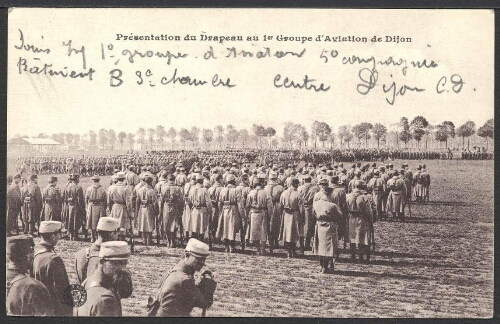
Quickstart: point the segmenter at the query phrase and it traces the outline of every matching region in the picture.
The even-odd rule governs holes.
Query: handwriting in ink
[[[48,54],[50,53],[50,49],[46,48],[47,49],[40,48],[36,46],[31,44],[25,43],[24,35],[22,31],[19,29],[18,29],[20,33],[20,39],[19,37],[20,43],[21,44],[13,46],[17,49],[28,51],[30,51],[34,53],[44,53]],[[42,38],[43,40],[43,35]]]
[[[388,97],[386,97],[386,101],[391,105],[394,105],[395,100],[397,96],[401,96],[405,95],[406,91],[418,92],[422,92],[426,90],[425,89],[406,85],[401,86],[397,86],[395,81],[393,81],[388,88],[386,84],[383,85],[383,91],[387,94],[388,92]]]
[[[288,56],[294,56],[298,58],[303,57],[306,51],[305,47],[301,52],[283,51],[278,50],[273,52],[269,47],[265,47],[261,50],[256,52],[247,51],[243,50],[238,50],[234,47],[230,47],[232,48],[227,48],[228,54],[224,57],[228,58],[247,57],[251,57],[262,58],[271,57],[282,58]]]
[[[378,78],[378,71],[374,69],[373,70],[366,68],[364,68],[360,70],[358,74],[359,78],[362,82],[357,85],[357,90],[360,94],[365,95],[367,95],[375,86],[377,82]]]
[[[314,79],[309,79],[308,75],[305,75],[304,79],[300,82],[293,81],[286,77],[281,82],[281,75],[277,74],[274,79],[274,86],[277,88],[285,87],[283,88],[293,88],[309,90],[313,90],[316,92],[325,92],[329,90],[330,86],[324,87],[326,86],[322,83],[318,86],[312,83],[317,81]]]
[[[86,62],[85,47],[83,46],[80,47],[80,49],[73,48],[72,45],[72,40],[67,41],[69,42],[63,42],[63,46],[67,46],[68,48],[68,56],[70,57],[73,53],[76,54],[82,54],[82,61],[83,69],[86,69]]]

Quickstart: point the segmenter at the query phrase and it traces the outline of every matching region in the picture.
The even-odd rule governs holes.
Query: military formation
[[[196,156],[169,156],[159,168],[146,164],[136,164],[137,159],[130,159],[114,170],[109,183],[102,184],[99,174],[91,175],[92,184],[84,189],[79,185],[79,173],[70,173],[63,189],[59,188],[57,177],[51,175],[45,188],[40,189],[37,174],[31,174],[27,183],[23,184],[21,173],[9,178],[7,201],[8,266],[7,273],[8,288],[7,308],[10,314],[30,315],[121,316],[121,300],[132,294],[132,275],[127,269],[128,258],[136,243],[174,247],[185,246],[186,252],[180,263],[171,270],[158,288],[157,295],[148,299],[148,316],[188,316],[193,307],[207,308],[211,306],[216,285],[210,270],[202,271],[202,280],[196,285],[193,275],[202,270],[210,250],[220,245],[226,253],[237,253],[251,246],[258,255],[275,255],[278,249],[284,249],[289,258],[302,257],[307,250],[319,257],[319,272],[332,273],[342,250],[350,255],[352,262],[370,263],[370,251],[375,248],[374,222],[378,220],[405,221],[406,216],[411,217],[411,202],[424,203],[429,200],[431,179],[425,165],[418,165],[413,171],[406,162],[396,169],[392,163],[366,162],[347,163],[339,161],[319,162],[303,162],[303,156],[289,157],[282,162],[270,162],[263,156],[252,157],[243,155],[233,158],[200,155]],[[53,248],[63,236],[70,240],[89,240],[92,244],[76,253],[74,262],[78,279],[87,292],[88,301],[81,307],[61,299],[69,283],[64,264]],[[38,300],[39,305],[27,307],[25,298]],[[33,250],[33,236],[40,236],[39,246]],[[33,295],[22,293],[22,289],[33,289]]]

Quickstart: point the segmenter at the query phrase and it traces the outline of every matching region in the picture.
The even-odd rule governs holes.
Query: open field
[[[219,246],[207,261],[207,265],[213,270],[218,284],[212,308],[207,311],[207,316],[380,317],[491,317],[493,313],[493,298],[494,174],[493,161],[436,160],[432,161],[410,161],[410,167],[425,163],[431,176],[431,200],[427,205],[412,205],[413,218],[404,223],[386,221],[375,223],[376,252],[372,254],[372,264],[351,264],[347,253],[343,253],[335,266],[335,274],[320,274],[317,259],[308,252],[301,259],[285,259],[285,250],[278,250],[278,256],[253,256],[254,248],[245,254],[224,254]],[[145,316],[147,296],[153,295],[167,272],[180,258],[182,250],[156,246],[148,247],[139,244],[128,265],[133,273],[134,291],[132,297],[123,301],[125,316]],[[73,257],[74,252],[90,243],[62,241],[55,249],[63,258],[72,283],[76,281]],[[41,175],[39,185],[43,188],[47,183],[47,176]],[[83,178],[81,184],[84,189],[90,184],[90,178]],[[60,187],[65,183],[65,175],[59,175]],[[105,177],[100,181],[107,187],[109,177]],[[192,315],[199,316],[201,312],[197,309]]]

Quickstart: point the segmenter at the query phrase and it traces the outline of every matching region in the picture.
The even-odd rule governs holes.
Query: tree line
[[[308,131],[305,125],[286,121],[280,137],[274,128],[265,125],[253,124],[250,132],[246,128],[238,129],[230,124],[225,127],[218,125],[212,129],[206,128],[201,129],[197,127],[175,129],[171,126],[168,130],[160,124],[154,128],[139,128],[135,133],[127,132],[117,132],[112,129],[91,130],[83,135],[70,133],[55,133],[50,136],[44,133],[38,134],[39,138],[51,138],[60,143],[71,146],[98,147],[102,149],[134,149],[138,143],[141,149],[194,148],[259,147],[320,148],[349,148],[353,147],[370,148],[369,139],[376,143],[376,147],[380,148],[381,143],[387,143],[389,135],[394,143],[395,148],[407,148],[409,142],[413,140],[416,148],[428,148],[428,141],[439,142],[441,147],[448,148],[449,140],[457,137],[462,139],[462,148],[465,148],[465,139],[470,150],[470,137],[475,134],[484,139],[487,148],[494,135],[494,119],[489,119],[478,129],[473,121],[468,121],[458,127],[452,122],[448,120],[436,125],[431,125],[424,116],[417,116],[410,121],[407,117],[401,117],[399,122],[388,126],[378,123],[362,122],[353,126],[349,125],[339,126],[337,133],[333,132],[333,127],[325,122],[315,120]],[[17,134],[16,137],[28,137]]]

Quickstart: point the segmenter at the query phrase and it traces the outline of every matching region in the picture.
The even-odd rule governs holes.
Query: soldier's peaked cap
[[[90,179],[94,180],[98,180],[96,181],[100,180],[100,178],[97,174],[91,177],[93,178]]]
[[[104,231],[113,232],[117,230],[120,226],[119,220],[113,217],[101,217],[98,222],[97,226],[97,230],[100,231]]]
[[[191,238],[188,242],[186,246],[185,251],[197,257],[207,257],[209,254],[209,246],[205,243],[193,238]]]
[[[35,244],[32,236],[30,235],[23,234],[19,235],[7,237],[7,241],[6,248],[7,255],[24,255],[29,253],[33,248]]]
[[[39,226],[39,232],[40,234],[49,233],[54,233],[62,230],[62,223],[58,221],[42,221]]]
[[[128,243],[124,241],[110,241],[101,244],[101,248],[99,254],[99,258],[107,260],[126,260],[129,258],[130,254]]]
[[[118,172],[116,175],[117,179],[125,179],[125,173],[123,172]]]

